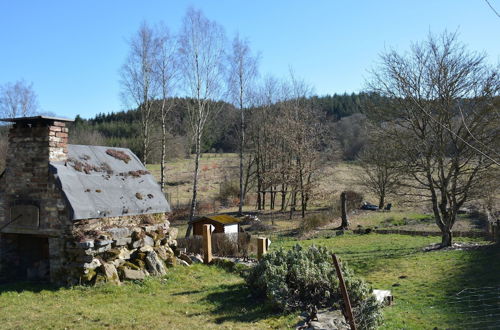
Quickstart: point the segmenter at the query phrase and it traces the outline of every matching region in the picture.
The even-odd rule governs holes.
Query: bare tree
[[[162,190],[164,190],[166,180],[165,179],[165,169],[166,147],[167,137],[168,133],[167,128],[167,118],[174,105],[173,93],[178,77],[178,64],[176,59],[177,51],[177,41],[170,33],[167,27],[163,26],[159,26],[157,34],[158,36],[158,50],[154,65],[154,67],[157,83],[159,87],[161,99],[160,104],[159,114],[161,122],[161,145],[160,168],[160,182]]]
[[[364,176],[361,177],[362,183],[366,188],[377,196],[379,200],[379,209],[383,209],[385,202],[385,198],[389,195],[397,193],[397,189],[401,186],[401,172],[398,166],[398,155],[394,153],[397,150],[394,145],[394,141],[384,141],[372,135],[371,138],[364,148],[359,157],[360,163],[363,170]]]
[[[71,130],[71,134],[69,138],[69,143],[74,144],[88,145],[92,145],[101,146],[106,144],[106,139],[98,130],[94,129],[88,127],[75,125]]]
[[[229,85],[231,92],[231,96],[237,105],[240,111],[240,135],[239,156],[240,160],[239,169],[239,182],[240,196],[239,207],[238,211],[241,215],[244,202],[244,157],[245,135],[245,110],[249,104],[252,84],[257,75],[258,58],[252,55],[248,42],[240,39],[239,34],[233,39],[232,52],[229,56],[229,65],[230,69],[229,76]]]
[[[142,159],[145,165],[148,160],[148,156],[150,145],[150,128],[152,117],[153,101],[158,95],[158,87],[154,68],[159,49],[159,40],[156,36],[153,29],[144,21],[139,29],[129,42],[130,51],[125,63],[121,69],[122,96],[125,103],[136,107],[141,112],[141,128],[143,156]]]
[[[0,87],[0,117],[7,118],[11,118],[28,116],[36,114],[39,110],[37,96],[33,88],[33,83],[28,84],[23,79],[14,83],[7,83]]]
[[[397,145],[399,157],[399,164],[409,177],[410,194],[427,198],[431,203],[436,223],[441,230],[443,247],[452,245],[452,230],[459,208],[474,196],[475,191],[480,190],[488,173],[498,161],[496,159],[500,136],[498,130],[499,124],[498,109],[493,102],[500,94],[499,70],[488,66],[485,55],[469,51],[457,41],[456,34],[445,33],[437,38],[430,35],[426,42],[413,45],[409,53],[402,55],[394,51],[390,51],[382,56],[382,64],[379,70],[374,72],[370,86],[371,90],[388,98],[383,110],[378,112],[386,122],[380,125],[387,139],[394,141]]]
[[[201,152],[201,141],[206,123],[220,108],[220,104],[213,102],[221,97],[225,52],[225,35],[223,30],[217,23],[206,18],[201,11],[190,8],[185,15],[180,36],[180,56],[179,60],[187,92],[191,99],[187,100],[186,105],[194,141],[195,155],[194,163],[193,188],[188,228],[186,232],[186,238],[191,234],[192,224],[196,210],[199,167],[199,160]]]

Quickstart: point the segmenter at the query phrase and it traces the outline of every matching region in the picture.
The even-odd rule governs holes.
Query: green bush
[[[286,312],[297,310],[309,310],[328,307],[343,308],[343,302],[339,287],[339,281],[332,260],[331,254],[326,248],[312,246],[306,249],[297,245],[286,252],[282,249],[266,254],[250,272],[246,279],[248,285],[255,294],[265,297],[275,306]],[[365,328],[374,328],[381,320],[381,314],[380,307],[367,284],[361,279],[354,276],[353,272],[343,262],[342,270],[353,309],[355,314],[363,318],[362,322]]]

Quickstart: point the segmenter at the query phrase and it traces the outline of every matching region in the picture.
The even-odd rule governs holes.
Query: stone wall
[[[76,221],[71,231],[65,239],[65,260],[66,266],[63,272],[57,275],[59,282],[65,281],[69,284],[93,284],[103,282],[119,283],[125,280],[137,280],[149,275],[163,275],[167,273],[167,268],[176,265],[178,255],[176,242],[177,230],[169,227],[169,223],[164,214],[152,214],[146,215],[84,220]]]

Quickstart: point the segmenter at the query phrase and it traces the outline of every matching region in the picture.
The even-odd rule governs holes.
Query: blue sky
[[[250,40],[252,49],[261,54],[260,73],[284,77],[291,65],[297,75],[312,85],[318,95],[362,91],[369,69],[377,64],[379,54],[389,47],[405,52],[411,41],[424,40],[429,32],[439,33],[446,29],[459,32],[461,41],[467,44],[470,49],[488,52],[491,64],[500,63],[500,20],[483,0],[397,1],[271,0],[139,1],[88,0],[84,1],[45,1],[0,0],[0,84],[21,79],[33,82],[42,110],[69,117],[79,114],[87,118],[99,113],[124,110],[120,98],[119,71],[128,51],[126,41],[144,20],[153,24],[163,21],[174,32],[178,29],[187,8],[191,6],[203,10],[206,16],[222,25],[230,39],[237,32]],[[500,0],[490,0],[491,4],[500,12]]]

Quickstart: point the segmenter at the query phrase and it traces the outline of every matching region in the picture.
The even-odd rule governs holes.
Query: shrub
[[[364,196],[360,193],[353,191],[346,191],[347,205],[347,211],[350,211],[354,210],[359,209],[364,198]]]
[[[329,223],[330,223],[330,219],[327,217],[320,215],[310,215],[303,219],[300,225],[299,229],[301,233],[306,233],[311,231],[317,228],[325,225]]]
[[[326,248],[313,246],[305,249],[298,244],[288,251],[280,250],[266,254],[250,272],[246,279],[248,285],[255,294],[265,297],[275,306],[286,312],[297,310],[310,310],[328,307],[342,308],[343,304],[339,286],[339,281],[329,252]],[[381,320],[380,306],[367,285],[362,279],[356,277],[344,262],[341,268],[355,315],[362,315],[364,328],[374,328]]]
[[[232,204],[236,205],[239,201],[239,188],[238,183],[229,181],[224,181],[221,185],[219,193],[215,200],[219,201],[223,206],[233,206]]]

